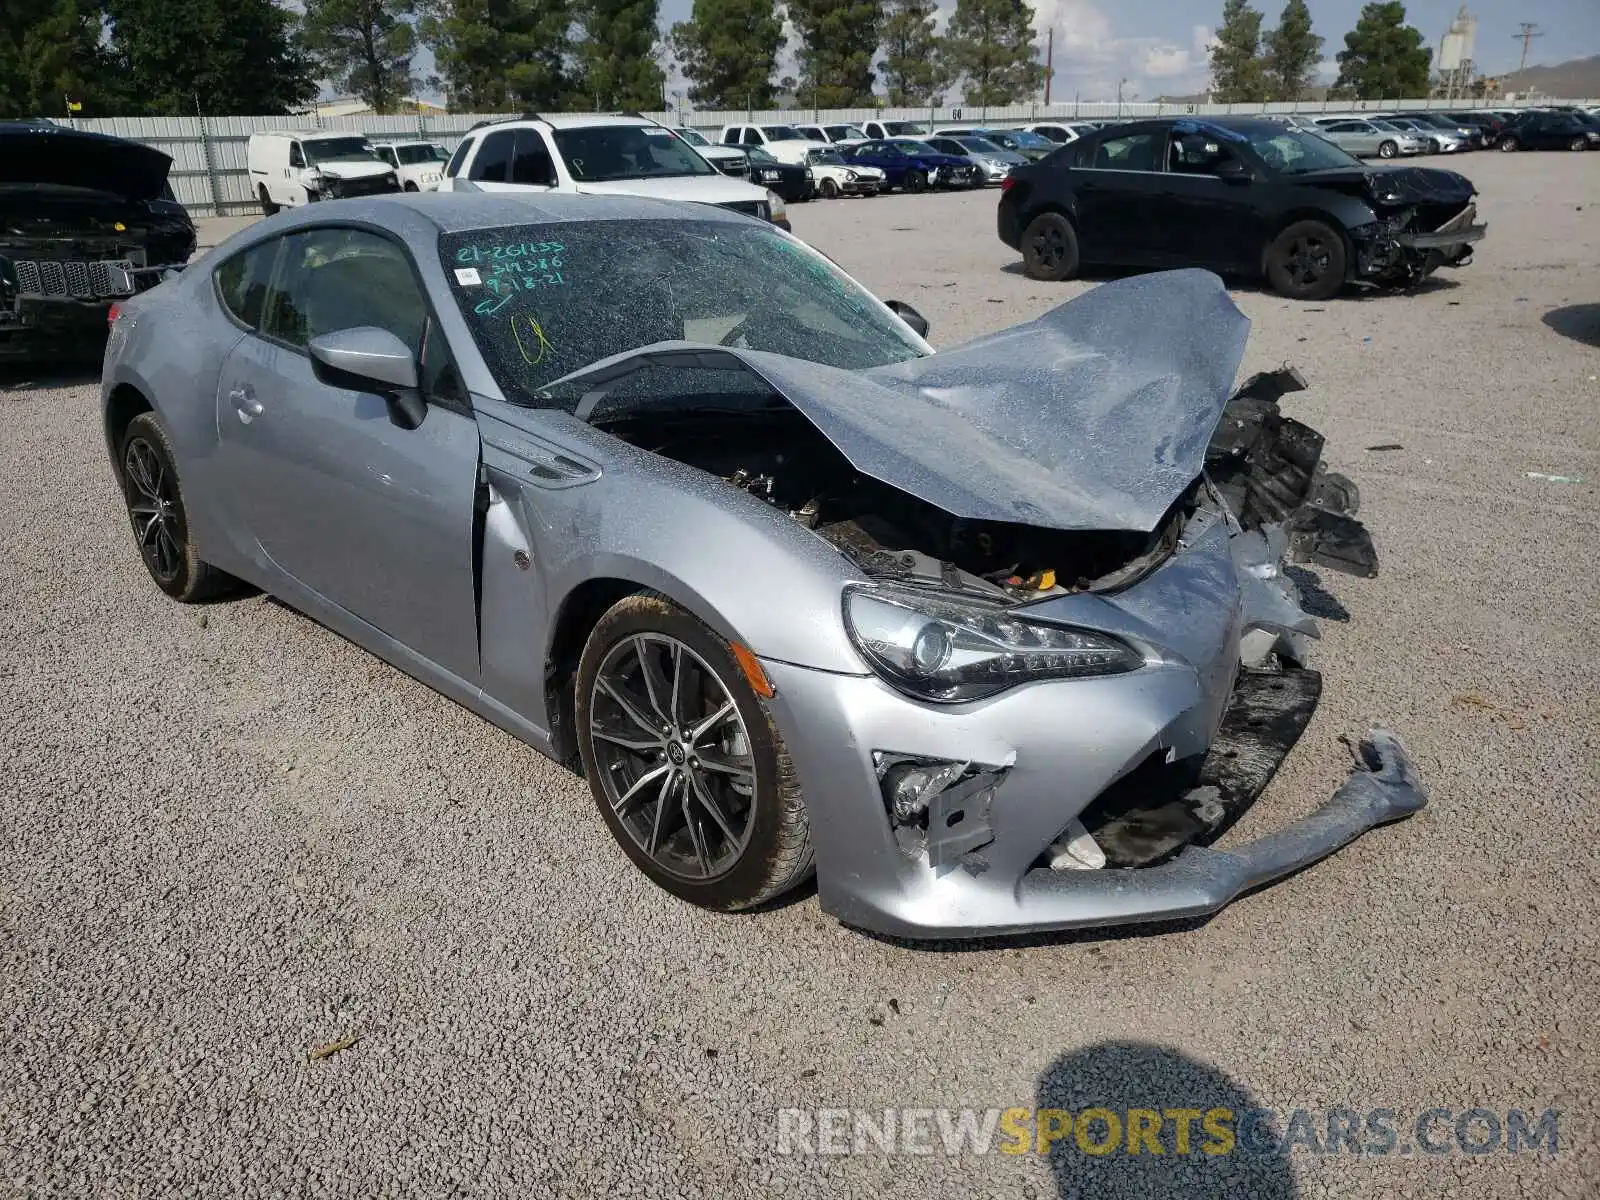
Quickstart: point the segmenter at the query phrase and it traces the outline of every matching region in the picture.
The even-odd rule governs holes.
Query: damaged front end
[[[1484,238],[1487,226],[1476,221],[1475,190],[1469,181],[1454,172],[1420,168],[1403,168],[1371,173],[1364,190],[1376,220],[1349,230],[1354,256],[1354,277],[1376,283],[1404,285],[1419,282],[1441,267],[1461,267],[1471,262],[1475,243]]]
[[[1418,810],[1426,799],[1400,742],[1380,729],[1361,739],[1351,780],[1317,812],[1277,834],[1232,850],[1213,845],[1262,793],[1309,723],[1321,693],[1321,677],[1305,665],[1317,622],[1304,610],[1297,563],[1368,577],[1379,567],[1354,483],[1322,466],[1322,435],[1281,412],[1280,400],[1305,386],[1292,368],[1255,376],[1232,391],[1245,324],[1213,276],[1179,272],[1105,285],[1027,325],[925,358],[852,372],[751,350],[660,343],[550,385],[582,397],[574,414],[637,446],[698,469],[816,534],[849,563],[841,604],[846,632],[868,671],[854,675],[763,657],[775,694],[769,701],[811,805],[822,904],[845,921],[904,937],[953,937],[1184,917],[1216,910],[1241,892],[1315,861],[1372,827]],[[720,384],[671,389],[705,394],[704,404],[607,404],[623,382],[662,369],[716,374]]]

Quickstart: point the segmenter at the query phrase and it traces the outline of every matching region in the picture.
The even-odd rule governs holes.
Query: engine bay
[[[1079,591],[1112,591],[1135,583],[1177,550],[1181,529],[1202,499],[1200,480],[1179,499],[1153,533],[1059,531],[1028,525],[964,519],[858,471],[812,422],[790,405],[753,410],[681,410],[665,413],[628,412],[598,424],[634,445],[704,471],[782,511],[829,542],[868,575],[901,578],[1016,602]]]

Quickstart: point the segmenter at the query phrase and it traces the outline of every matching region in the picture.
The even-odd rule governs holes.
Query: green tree
[[[690,81],[690,98],[698,104],[722,109],[770,108],[777,92],[773,80],[779,54],[787,40],[772,0],[694,0],[690,20],[672,26],[671,45],[686,78]]]
[[[665,74],[656,58],[658,6],[657,0],[578,0],[577,14],[584,31],[576,49],[582,78],[576,89],[584,100],[606,110],[653,110],[662,106]]]
[[[328,80],[343,91],[361,98],[378,113],[393,112],[415,87],[410,67],[416,43],[414,30],[408,19],[414,10],[414,0],[306,0],[304,31],[305,45],[320,64]]]
[[[0,20],[0,117],[63,116],[67,97],[84,105],[84,115],[104,115],[101,103],[107,71],[100,47],[99,5],[92,0],[6,0],[4,20]]]
[[[1245,0],[1225,0],[1222,18],[1210,56],[1213,97],[1219,103],[1265,102],[1269,93],[1265,69],[1260,53],[1262,14]]]
[[[1287,0],[1276,28],[1265,37],[1265,67],[1268,88],[1272,99],[1283,101],[1298,101],[1311,83],[1324,39],[1312,32],[1311,16],[1305,0]]]
[[[1334,86],[1336,95],[1360,99],[1425,98],[1429,93],[1431,70],[1431,53],[1418,30],[1406,24],[1405,6],[1397,0],[1365,4],[1354,30],[1345,35],[1345,49],[1338,52],[1339,74]]]
[[[957,0],[943,43],[943,60],[951,78],[964,78],[964,99],[969,105],[1010,105],[1031,95],[1043,82],[1044,66],[1036,60],[1032,24],[1035,10],[1024,0]]]
[[[558,108],[575,101],[570,74],[572,12],[565,0],[423,0],[417,32],[433,50],[442,85],[454,111],[481,112]]]
[[[115,75],[115,107],[126,114],[185,115],[201,111],[209,115],[279,115],[302,107],[316,95],[315,71],[295,29],[293,15],[271,0],[107,0],[108,50]]]
[[[883,15],[882,0],[788,0],[788,14],[802,40],[797,57],[801,72],[799,95],[808,106],[828,108],[873,104],[874,62]]]
[[[942,69],[943,54],[935,27],[936,4],[932,0],[889,0],[881,34],[883,54],[880,70],[885,81],[889,105],[921,105],[933,102],[947,82]]]

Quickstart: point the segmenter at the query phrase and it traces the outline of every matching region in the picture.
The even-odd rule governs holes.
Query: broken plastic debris
[[[359,1041],[359,1035],[352,1035],[313,1049],[308,1053],[311,1060],[323,1060],[353,1047]]]
[[[1383,443],[1367,447],[1368,451],[1376,452],[1391,451],[1398,451],[1404,449],[1403,445],[1398,443]]]
[[[1059,838],[1050,846],[1048,864],[1051,870],[1088,869],[1100,869],[1106,865],[1106,854],[1081,822],[1074,819]]]
[[[1525,473],[1526,477],[1532,480],[1563,484],[1581,484],[1583,481],[1581,476],[1568,476],[1529,471]]]

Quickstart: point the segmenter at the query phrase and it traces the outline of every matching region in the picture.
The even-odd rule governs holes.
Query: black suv
[[[186,210],[174,198],[168,180],[170,157],[138,143],[38,122],[0,123],[0,361],[46,357],[85,357],[99,354],[105,339],[108,308],[117,300],[156,285],[168,269],[183,267],[196,246],[196,230]]]

